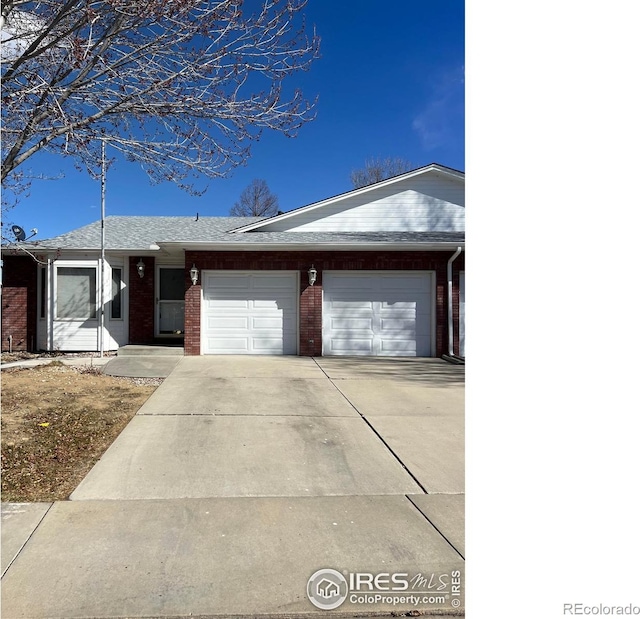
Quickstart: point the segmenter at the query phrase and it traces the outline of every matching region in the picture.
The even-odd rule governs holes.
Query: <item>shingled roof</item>
[[[273,245],[328,244],[341,243],[346,244],[401,243],[433,244],[442,243],[464,243],[464,232],[301,232],[297,231],[277,232],[247,232],[239,234],[230,232],[239,227],[266,219],[258,217],[199,217],[131,216],[110,216],[105,219],[105,249],[113,251],[122,250],[148,251],[164,244],[227,244],[231,246],[240,244]],[[97,221],[65,234],[34,243],[31,247],[43,249],[94,250],[99,249],[101,244],[101,222]]]

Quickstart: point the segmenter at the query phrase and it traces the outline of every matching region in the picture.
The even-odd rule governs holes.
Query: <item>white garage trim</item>
[[[201,349],[204,354],[266,354],[270,355],[289,354],[298,355],[298,335],[299,275],[297,271],[244,271],[214,270],[202,272]]]
[[[323,271],[323,355],[392,356],[435,356],[435,271]]]

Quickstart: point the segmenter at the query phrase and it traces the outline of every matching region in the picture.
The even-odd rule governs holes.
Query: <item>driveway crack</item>
[[[405,495],[405,496],[413,506],[430,524],[451,547],[464,561],[465,558],[459,550],[455,546],[446,536],[435,524],[416,504],[412,499],[410,495]]]
[[[16,560],[40,526],[46,516],[53,506],[55,502],[52,502],[41,517],[27,538],[17,551],[13,557],[2,572],[0,578],[4,578],[4,577],[12,565]]]
[[[362,413],[357,408],[319,364],[314,356],[313,361],[333,386],[355,411],[370,429],[377,437],[397,461],[425,494],[429,494],[427,490],[424,486],[411,471],[397,454],[385,440],[382,436]]]

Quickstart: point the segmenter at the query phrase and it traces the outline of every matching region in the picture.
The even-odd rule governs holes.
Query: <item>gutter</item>
[[[147,247],[106,249],[110,255],[124,256],[129,255],[154,257],[165,251],[169,252],[182,251],[333,251],[375,251],[379,250],[398,251],[451,251],[461,246],[461,242],[426,242],[422,243],[400,242],[369,242],[365,243],[327,242],[306,243],[302,242],[290,243],[281,242],[277,243],[247,242],[188,242],[171,241],[151,244]],[[58,253],[71,256],[77,254],[91,253],[99,254],[100,250],[99,246],[79,248],[56,248]],[[51,254],[56,251],[52,248],[41,249],[38,253]]]
[[[270,243],[250,242],[171,242],[159,242],[160,249],[192,251],[318,251],[326,250],[331,251],[347,250],[352,251],[374,251],[378,250],[401,251],[443,251],[461,249],[461,242],[425,242],[421,243],[401,242],[364,242],[360,243],[344,242],[318,242],[314,243],[304,242],[274,242]]]
[[[458,246],[454,254],[449,259],[447,263],[448,306],[448,355],[442,355],[443,359],[451,363],[458,364],[465,364],[465,359],[454,354],[453,349],[453,300],[452,296],[453,284],[453,279],[452,266],[454,261],[462,253],[462,247]]]

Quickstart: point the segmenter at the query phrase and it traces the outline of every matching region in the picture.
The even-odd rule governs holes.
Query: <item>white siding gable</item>
[[[260,231],[322,232],[427,231],[456,232],[465,230],[464,182],[447,178],[433,170],[407,179],[363,192],[344,196],[319,207],[301,211],[292,216],[260,227]]]

